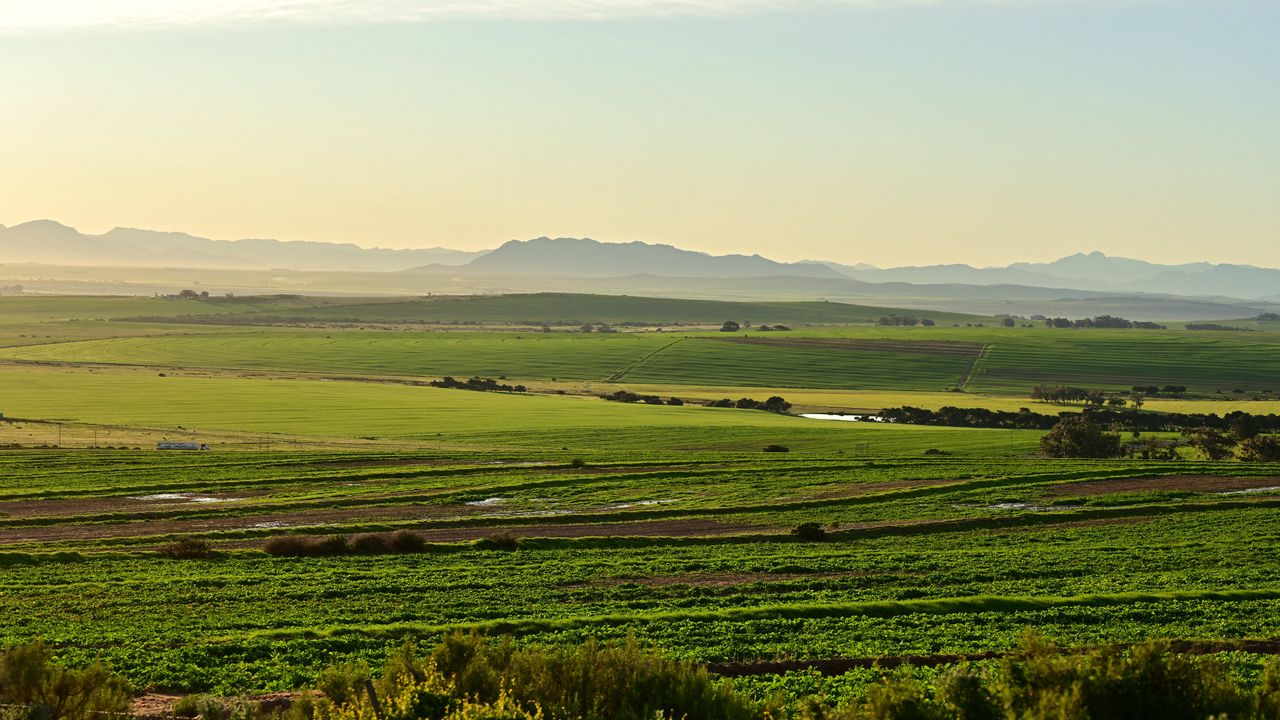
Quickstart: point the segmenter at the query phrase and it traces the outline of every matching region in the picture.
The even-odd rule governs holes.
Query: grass
[[[1148,401],[1147,408],[1220,411],[1246,405],[1213,400],[1219,387],[1261,393],[1280,368],[1277,333],[1106,332],[982,327],[803,327],[786,334],[743,333],[775,344],[727,342],[716,332],[589,334],[477,330],[438,332],[119,322],[136,315],[304,316],[400,323],[533,321],[543,314],[569,319],[727,319],[723,304],[546,296],[519,299],[162,301],[102,298],[0,300],[0,325],[18,345],[0,352],[1,411],[13,422],[0,423],[0,441],[90,443],[150,446],[160,436],[211,441],[215,452],[0,449],[0,645],[44,636],[73,665],[103,658],[141,687],[220,691],[283,690],[312,685],[324,664],[347,660],[377,663],[406,635],[428,642],[451,628],[519,632],[522,642],[565,646],[630,635],[696,661],[929,655],[1010,651],[1028,626],[1069,647],[1170,637],[1228,641],[1280,635],[1279,496],[1274,466],[1194,461],[1046,461],[1033,456],[1040,433],[818,421],[746,410],[618,404],[583,395],[619,388],[689,399],[783,396],[804,409],[967,406],[1058,411],[1024,399],[1038,378],[1124,390],[1131,384],[1186,384],[1198,398]],[[398,531],[421,538],[420,553],[273,558],[261,550],[271,538],[329,538]],[[810,303],[734,305],[735,319],[774,323],[836,311],[845,321],[869,309]],[[527,380],[539,394],[502,394],[436,389],[402,382],[447,374]],[[967,372],[975,348],[985,348],[965,393],[941,392]],[[823,541],[801,541],[790,530],[810,522],[824,528]],[[868,680],[832,680],[854,694]],[[484,538],[508,536],[505,550]]]
[[[1192,396],[1180,403],[1215,400],[1264,403],[1280,400],[1280,334],[1265,332],[1219,334],[1178,331],[1117,331],[966,327],[894,328],[865,327],[809,328],[784,334],[747,333],[733,337],[774,343],[723,342],[725,334],[704,332],[595,334],[522,332],[394,332],[367,330],[265,328],[251,331],[215,326],[121,325],[118,337],[78,340],[75,334],[19,339],[23,346],[0,349],[0,358],[41,362],[122,364],[162,368],[185,367],[404,377],[455,375],[505,376],[522,381],[779,388],[876,391],[939,392],[961,384],[975,395],[1025,398],[1033,385],[1044,383],[1074,384],[1120,392],[1137,385],[1185,385]],[[979,357],[934,348],[985,348]],[[1168,410],[1199,410],[1202,406],[1169,404]],[[838,344],[832,346],[804,345],[804,339]],[[167,327],[168,335],[143,335]]]
[[[366,438],[417,442],[453,448],[499,447],[541,449],[568,447],[584,451],[623,447],[639,449],[716,449],[754,452],[773,442],[794,443],[797,450],[840,449],[910,455],[942,444],[964,453],[999,448],[1003,452],[1031,452],[1037,433],[997,434],[954,428],[888,427],[809,420],[757,411],[695,407],[660,407],[611,403],[592,397],[483,393],[365,382],[258,379],[103,371],[87,372],[56,368],[0,365],[0,379],[9,389],[5,398],[5,416],[115,426],[134,426],[185,437],[232,432],[353,439]]]

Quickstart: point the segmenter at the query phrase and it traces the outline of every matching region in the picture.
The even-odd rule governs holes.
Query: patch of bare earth
[[[180,695],[154,692],[149,692],[136,696],[131,702],[129,715],[135,718],[161,718],[172,719],[175,706],[184,698]],[[287,710],[303,693],[301,692],[278,692],[274,693],[247,695],[244,699],[257,705],[262,712],[269,713],[278,710]]]
[[[16,518],[75,517],[123,512],[181,508],[198,508],[202,506],[236,501],[268,494],[266,490],[247,490],[228,494],[187,492],[165,493],[124,497],[107,497],[41,500],[27,500],[0,502],[0,517]]]
[[[448,505],[405,506],[320,509],[259,515],[236,515],[216,518],[144,520],[116,523],[67,523],[29,527],[0,528],[0,544],[60,542],[64,541],[153,536],[180,533],[198,533],[231,530],[262,529],[332,524],[356,520],[366,522],[444,519],[484,512],[483,508]]]
[[[1280,477],[1232,477],[1209,475],[1180,475],[1176,476],[1138,478],[1123,478],[1054,484],[1046,490],[1046,495],[1057,497],[1072,497],[1095,496],[1116,493],[1162,491],[1181,491],[1207,493],[1227,492],[1268,487],[1280,486]]]
[[[425,530],[417,532],[428,542],[452,542],[478,539],[500,533],[507,533],[516,537],[595,537],[652,536],[656,537],[733,535],[757,532],[782,532],[774,529],[751,525],[722,523],[710,520],[696,519],[589,524],[554,524],[511,526],[494,526]]]

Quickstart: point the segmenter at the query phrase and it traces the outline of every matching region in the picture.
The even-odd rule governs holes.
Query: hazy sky
[[[661,242],[717,253],[756,252],[784,260],[815,258],[886,265],[955,262],[1001,264],[1090,250],[1162,260],[1216,260],[1280,266],[1280,1],[1264,0],[45,0],[0,0],[0,224],[47,217],[96,233],[117,225],[186,231],[216,238],[263,237],[352,242],[369,246],[482,248],[539,235]]]

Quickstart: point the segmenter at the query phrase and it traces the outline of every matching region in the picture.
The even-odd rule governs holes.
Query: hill
[[[778,276],[797,276],[841,279],[841,274],[819,263],[781,263],[756,255],[733,255],[717,256],[681,249],[668,245],[639,242],[621,243],[604,243],[588,238],[554,238],[541,237],[526,241],[512,240],[493,251],[471,261],[463,269],[470,272],[519,275],[533,274],[572,277],[609,277],[643,274],[689,278],[703,277],[714,278]]]
[[[1274,288],[1280,285],[1280,270],[1250,266],[1201,262],[1169,265],[1128,258],[1111,256],[1096,251],[1070,255],[1048,263],[1017,262],[1003,267],[976,267],[958,264],[880,268],[863,264],[854,266],[825,263],[847,277],[873,283],[898,282],[925,284],[1017,285],[1110,293],[1140,293],[1254,299],[1264,299],[1274,295]]]
[[[352,244],[309,242],[284,242],[270,239],[214,240],[178,232],[166,232],[129,228],[117,228],[100,235],[88,235],[68,226],[49,220],[38,220],[6,228],[0,225],[0,262],[84,266],[129,267],[189,267],[219,269],[252,269],[287,268],[299,270],[394,271],[428,263],[461,264],[482,254],[441,248],[406,250],[365,248]]]

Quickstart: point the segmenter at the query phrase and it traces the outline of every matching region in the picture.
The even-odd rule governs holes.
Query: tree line
[[[751,398],[741,398],[737,400],[726,398],[705,403],[706,407],[723,408],[750,409],[778,413],[785,413],[792,407],[791,403],[779,396],[772,396],[762,402]],[[612,393],[599,396],[606,400],[627,403],[641,403],[653,405],[685,405],[684,401],[674,397],[664,400],[656,395],[639,394],[625,390],[619,390]]]
[[[1050,458],[1112,458],[1126,456],[1148,459],[1178,459],[1177,447],[1189,446],[1209,460],[1225,460],[1233,457],[1256,462],[1280,462],[1280,435],[1280,414],[1258,415],[1236,411],[1224,415],[1204,414],[1117,412],[1105,409],[1086,409],[1080,412],[1063,412],[1056,416],[1039,414],[1024,408],[1014,412],[975,408],[944,407],[936,411],[906,406],[881,410],[878,417],[885,421],[906,424],[998,429],[1048,430],[1041,440],[1041,452]],[[1179,433],[1181,440],[1143,435],[1144,432]],[[1125,442],[1120,432],[1131,433],[1132,439]]]
[[[1031,389],[1032,400],[1056,404],[1081,404],[1099,407],[1105,405],[1113,407],[1123,407],[1128,404],[1141,409],[1146,397],[1153,397],[1162,395],[1177,398],[1185,394],[1187,390],[1186,386],[1178,385],[1136,385],[1131,388],[1131,392],[1127,397],[1121,394],[1108,395],[1105,390],[1053,384],[1040,384]]]
[[[1016,429],[1050,429],[1065,417],[1084,417],[1096,424],[1128,431],[1153,432],[1179,432],[1183,430],[1205,427],[1232,433],[1242,439],[1262,433],[1280,432],[1280,415],[1273,414],[1264,415],[1235,411],[1221,415],[1206,413],[1165,413],[1118,411],[1105,408],[1087,408],[1079,412],[1064,412],[1054,415],[1045,415],[1023,408],[1016,412],[975,408],[943,407],[936,411],[908,406],[881,410],[877,416],[887,421],[908,424],[979,428]]]
[[[440,380],[432,381],[428,384],[433,387],[476,391],[499,392],[511,392],[522,393],[527,391],[527,387],[523,385],[513,385],[500,383],[496,380],[488,378],[472,377],[465,381],[460,381],[450,376],[446,376]]]
[[[891,316],[883,316],[878,319],[877,324],[881,326],[914,326],[918,325],[930,327],[935,325],[935,321],[929,318],[917,318],[913,316],[904,316],[895,315]]]
[[[1133,321],[1120,317],[1108,315],[1102,315],[1073,321],[1062,317],[1054,318],[1046,318],[1042,321],[1046,327],[1057,328],[1087,328],[1110,329],[1145,329],[1160,330],[1167,329],[1167,326],[1147,321]]]

